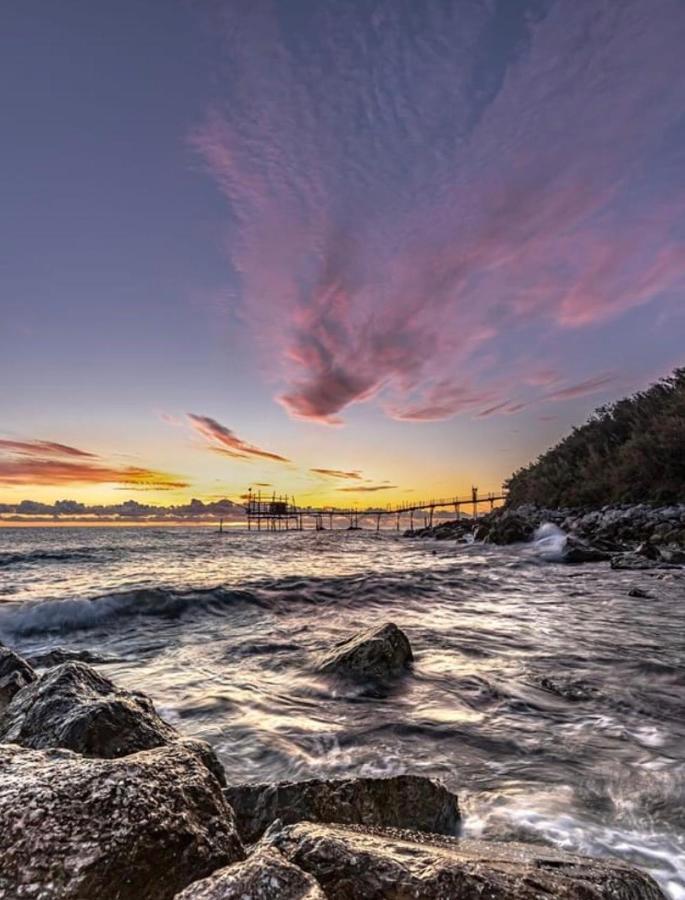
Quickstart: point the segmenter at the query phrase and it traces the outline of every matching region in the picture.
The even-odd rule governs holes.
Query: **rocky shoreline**
[[[570,563],[610,561],[611,567],[617,569],[643,569],[680,567],[685,565],[685,504],[656,507],[645,504],[607,506],[597,510],[553,509],[528,505],[511,508],[505,507],[478,518],[465,518],[441,523],[432,527],[406,532],[406,536],[463,542],[476,541],[501,545],[529,542],[536,537],[545,536],[543,528],[553,526],[563,532],[559,545],[558,561]]]
[[[5,646],[0,648],[0,900],[174,900],[316,900],[323,897],[338,900],[478,898],[530,900],[544,896],[580,900],[656,900],[664,896],[650,876],[627,864],[578,856],[531,844],[465,840],[460,837],[461,818],[458,797],[438,782],[421,775],[261,784],[232,784],[209,743],[184,737],[158,715],[151,701],[142,693],[124,691],[85,662],[44,660],[39,670]],[[311,664],[327,677],[376,683],[411,676],[412,652],[408,637],[391,622],[353,636],[322,652]]]

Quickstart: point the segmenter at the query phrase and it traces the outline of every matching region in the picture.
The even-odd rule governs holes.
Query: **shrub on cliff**
[[[680,368],[645,391],[596,410],[586,424],[574,430],[558,444],[543,454],[534,462],[516,472],[507,482],[509,506],[515,507],[525,503],[558,507],[599,506],[612,503],[636,502],[670,503],[685,500],[685,368]]]

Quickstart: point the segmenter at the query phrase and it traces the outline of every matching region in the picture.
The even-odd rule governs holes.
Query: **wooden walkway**
[[[465,512],[475,518],[483,508],[489,512],[506,499],[504,490],[481,495],[475,486],[469,496],[413,501],[393,506],[360,508],[322,507],[300,507],[293,497],[272,495],[268,497],[249,491],[244,506],[249,530],[304,530],[306,526],[319,530],[334,530],[336,524],[344,528],[355,530],[363,528],[360,522],[365,522],[380,531],[382,521],[390,520],[396,530],[400,530],[402,521],[413,531],[416,517],[420,527],[432,527],[436,510],[453,509],[457,519]]]

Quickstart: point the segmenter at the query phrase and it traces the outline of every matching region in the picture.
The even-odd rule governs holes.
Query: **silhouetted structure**
[[[270,497],[248,490],[245,507],[249,530],[303,530],[308,522],[317,530],[333,529],[335,520],[344,520],[349,530],[361,529],[360,520],[369,519],[375,523],[375,530],[380,531],[382,519],[394,516],[396,531],[400,530],[402,516],[409,516],[409,529],[414,530],[414,518],[416,514],[423,513],[422,527],[433,525],[435,509],[454,508],[456,517],[460,519],[462,508],[471,506],[471,514],[476,517],[480,508],[484,503],[491,512],[497,503],[503,502],[506,498],[505,490],[480,496],[477,487],[472,487],[470,496],[416,501],[386,508],[368,508],[362,511],[356,507],[349,508],[331,507],[299,507],[294,498],[273,493]]]

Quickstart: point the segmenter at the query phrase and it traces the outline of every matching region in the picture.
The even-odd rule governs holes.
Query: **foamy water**
[[[27,654],[57,646],[94,650],[116,660],[99,668],[124,686],[149,692],[163,715],[184,732],[212,741],[232,781],[250,781],[413,771],[440,777],[462,797],[467,835],[545,841],[586,853],[621,857],[649,869],[672,899],[685,897],[685,629],[683,611],[685,584],[682,572],[612,572],[606,564],[567,566],[556,563],[566,537],[551,526],[544,526],[532,545],[502,548],[403,539],[395,535],[363,533],[217,534],[205,529],[0,529],[0,639]],[[415,671],[391,690],[371,693],[317,675],[310,664],[315,652],[361,627],[390,620],[405,628],[415,650]],[[648,600],[629,597],[632,586],[648,591]]]

